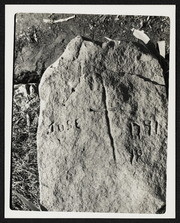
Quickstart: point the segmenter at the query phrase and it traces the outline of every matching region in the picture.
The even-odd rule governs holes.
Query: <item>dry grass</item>
[[[12,130],[13,128],[12,135],[12,169],[11,175],[12,183],[12,191],[11,209],[16,210],[29,210],[25,205],[13,192],[16,191],[32,202],[38,206],[39,198],[39,186],[38,173],[37,158],[36,137],[39,109],[39,100],[38,96],[33,95],[33,96],[26,99],[28,106],[24,109],[21,102],[17,103],[14,99],[13,102],[13,123]],[[30,126],[28,126],[27,119],[27,113],[30,117]],[[19,101],[23,100],[19,95]]]

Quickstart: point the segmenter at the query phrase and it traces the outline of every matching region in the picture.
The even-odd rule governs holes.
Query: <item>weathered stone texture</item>
[[[166,161],[167,139],[167,103],[162,70],[156,59],[152,58],[149,54],[145,54],[132,43],[121,42],[118,46],[111,43],[100,46],[90,41],[86,41],[79,37],[75,37],[68,45],[65,51],[56,62],[47,68],[40,82],[40,113],[37,140],[38,148],[38,157],[40,184],[40,201],[50,211],[110,212],[129,213],[155,213],[165,204],[166,196]]]

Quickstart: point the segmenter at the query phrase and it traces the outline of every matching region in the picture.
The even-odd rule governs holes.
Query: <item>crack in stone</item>
[[[108,132],[110,140],[110,142],[112,149],[114,162],[116,163],[116,159],[115,148],[113,136],[111,131],[111,127],[109,117],[107,105],[107,95],[105,85],[103,81],[102,76],[101,77],[102,89],[103,89],[102,93],[102,97],[104,102],[105,110],[105,115],[107,127]]]
[[[133,164],[134,155],[134,151],[132,150],[130,158],[130,163]]]
[[[157,83],[159,82],[153,81],[150,79],[141,75],[137,74],[136,75],[136,76],[142,79],[146,82],[149,82],[155,85],[164,86],[166,85],[161,84]]]
[[[94,108],[89,108],[89,111],[92,112],[101,112],[105,111],[105,108],[96,109]],[[114,107],[110,107],[106,109],[109,111],[115,111],[117,109],[121,109],[121,106],[116,106]]]

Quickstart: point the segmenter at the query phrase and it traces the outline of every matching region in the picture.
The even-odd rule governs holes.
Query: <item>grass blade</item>
[[[15,191],[14,190],[14,194],[17,195],[20,200],[25,204],[26,204],[29,209],[33,211],[40,211],[34,204],[29,201],[22,195]]]

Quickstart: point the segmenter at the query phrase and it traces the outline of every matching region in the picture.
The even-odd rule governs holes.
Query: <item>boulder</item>
[[[140,49],[135,43],[123,41],[117,44],[110,42],[101,45],[77,36],[67,46],[64,52],[57,61],[48,67],[43,75],[39,86],[40,100],[40,112],[37,136],[38,160],[40,187],[40,203],[50,211],[134,213],[157,213],[165,206],[166,198],[166,165],[167,143],[167,101],[162,70],[157,60]]]
[[[51,36],[52,41],[51,45],[47,40],[44,44],[40,43],[30,43],[23,46],[21,50],[19,49],[17,53],[17,56],[15,60],[14,73],[14,82],[15,84],[24,83],[22,84],[31,83],[39,83],[40,80],[43,73],[49,65],[50,65],[59,57],[58,55],[63,52],[62,48],[63,50],[64,45],[62,42],[64,41],[65,35],[60,35],[59,33],[59,36],[55,38],[54,36]],[[18,46],[17,42],[16,45]]]

